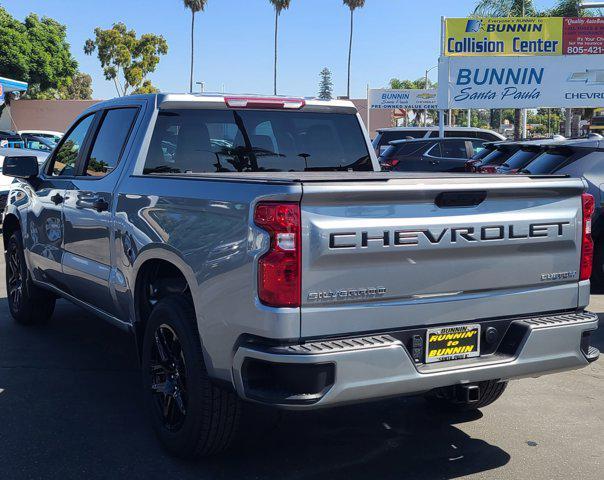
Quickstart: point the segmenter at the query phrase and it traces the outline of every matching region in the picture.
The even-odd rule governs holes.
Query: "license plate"
[[[431,363],[454,360],[476,357],[480,355],[480,325],[475,324],[471,325],[464,325],[452,326],[428,329],[427,333],[426,352],[426,363]]]

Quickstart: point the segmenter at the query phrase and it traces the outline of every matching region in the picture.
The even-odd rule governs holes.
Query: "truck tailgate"
[[[577,307],[582,218],[581,193],[585,187],[581,180],[555,177],[533,178],[518,176],[466,176],[457,178],[394,179],[378,182],[304,182],[302,201],[302,288],[301,337],[308,338],[419,326],[455,323],[480,319],[568,309]]]

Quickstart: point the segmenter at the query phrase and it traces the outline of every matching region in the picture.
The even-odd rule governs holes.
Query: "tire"
[[[431,392],[425,397],[430,407],[435,409],[447,411],[469,411],[479,409],[488,406],[497,400],[504,392],[507,386],[508,382],[502,382],[495,380],[479,382],[480,392],[478,400],[474,402],[470,402],[460,399],[458,393],[458,386],[446,387],[437,389]]]
[[[15,321],[24,325],[30,325],[43,323],[49,320],[54,312],[56,297],[50,292],[34,285],[29,274],[25,260],[21,232],[16,230],[9,239],[5,255],[6,273],[6,283],[8,302],[10,312]]]
[[[153,427],[163,446],[175,456],[190,459],[216,454],[227,449],[237,433],[241,408],[241,401],[236,394],[213,383],[207,375],[194,310],[187,297],[182,295],[171,295],[160,300],[152,310],[145,331],[142,356],[142,373],[145,403]]]

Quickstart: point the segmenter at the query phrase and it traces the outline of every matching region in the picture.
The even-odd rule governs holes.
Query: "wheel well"
[[[157,259],[148,260],[141,266],[137,275],[135,287],[135,297],[136,321],[134,326],[139,354],[142,350],[142,344],[146,325],[154,305],[164,297],[168,295],[185,295],[192,305],[192,298],[190,288],[184,275],[180,269],[168,261]]]
[[[11,214],[5,217],[2,226],[2,232],[4,248],[6,250],[8,243],[8,241],[14,232],[20,228],[20,223],[16,216]]]

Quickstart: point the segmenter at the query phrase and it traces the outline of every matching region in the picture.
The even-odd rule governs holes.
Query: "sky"
[[[93,77],[94,98],[103,99],[117,96],[113,83],[105,80],[96,54],[87,57],[82,50],[85,40],[94,36],[95,27],[108,28],[120,20],[139,34],[154,33],[164,35],[170,50],[161,60],[156,71],[147,77],[161,90],[167,92],[188,92],[190,51],[190,12],[184,8],[181,0],[0,0],[0,5],[21,21],[30,12],[54,18],[67,26],[67,37],[80,69]],[[386,87],[392,77],[415,79],[423,76],[425,71],[438,63],[441,16],[463,17],[471,13],[476,0],[367,0],[364,8],[356,10],[352,67],[351,94],[352,98],[365,98],[368,83],[372,88]],[[195,81],[204,81],[206,91],[238,93],[272,94],[273,71],[274,11],[268,0],[208,0],[206,10],[196,16],[195,53]],[[310,97],[318,93],[319,73],[326,66],[333,72],[334,95],[346,95],[346,86],[349,21],[349,11],[340,0],[292,0],[290,9],[281,14],[279,26],[279,63],[278,94]],[[549,7],[554,1],[536,1],[538,7]],[[429,76],[436,82],[438,72],[434,69]]]

